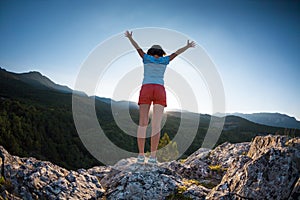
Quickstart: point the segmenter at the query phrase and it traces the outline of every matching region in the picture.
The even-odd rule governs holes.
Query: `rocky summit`
[[[211,200],[218,199],[276,199],[286,199],[291,200],[300,198],[300,180],[299,176],[300,164],[300,138],[289,138],[285,136],[273,136],[255,137],[252,142],[233,144],[226,142],[212,150],[201,148],[184,160],[161,163],[157,165],[137,164],[135,158],[129,158],[121,160],[113,166],[98,166],[88,169],[79,169],[75,171],[70,171],[46,161],[41,161],[34,158],[21,158],[10,154],[0,145],[1,166],[0,189],[0,199],[118,199],[143,200],[170,199],[207,199]]]

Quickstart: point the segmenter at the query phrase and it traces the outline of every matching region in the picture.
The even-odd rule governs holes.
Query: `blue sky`
[[[299,54],[300,50],[300,1],[200,1],[196,0],[178,1],[85,1],[30,1],[1,0],[0,5],[0,27],[1,31],[0,42],[0,66],[6,70],[16,72],[39,71],[57,83],[67,85],[72,88],[81,65],[90,53],[97,45],[113,35],[123,32],[128,29],[147,27],[159,27],[172,29],[183,33],[189,36],[205,49],[215,64],[223,81],[226,96],[227,112],[242,112],[246,113],[259,112],[278,112],[287,114],[300,119],[300,94],[299,90],[300,58]]]

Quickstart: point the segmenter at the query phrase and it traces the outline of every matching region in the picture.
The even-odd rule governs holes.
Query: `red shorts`
[[[167,106],[166,101],[166,92],[164,86],[159,84],[143,84],[141,88],[139,98],[138,105],[143,104],[150,104],[150,106],[152,101],[153,103],[154,104],[158,104],[162,105],[166,107]]]

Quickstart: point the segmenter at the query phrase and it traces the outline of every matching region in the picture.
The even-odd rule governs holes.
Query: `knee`
[[[139,122],[139,126],[143,127],[148,126],[148,120],[140,120]]]
[[[146,123],[140,123],[139,126],[142,127],[147,127],[149,125]]]
[[[153,133],[157,133],[161,131],[161,127],[158,125],[153,126],[152,124],[152,131]]]

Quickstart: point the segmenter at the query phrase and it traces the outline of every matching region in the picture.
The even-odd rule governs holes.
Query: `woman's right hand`
[[[195,45],[197,44],[193,41],[189,42],[191,41],[187,40],[187,45],[185,45],[189,48],[197,46]]]

